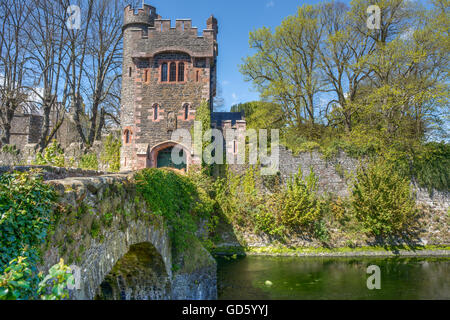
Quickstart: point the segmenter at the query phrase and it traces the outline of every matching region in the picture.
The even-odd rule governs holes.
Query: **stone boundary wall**
[[[96,176],[105,175],[106,172],[99,171],[85,170],[77,168],[64,168],[49,166],[0,166],[0,175],[6,172],[10,172],[15,171],[24,172],[29,171],[33,169],[39,169],[43,171],[43,177],[45,181],[52,180],[56,180],[69,178],[74,177],[92,177]]]
[[[284,147],[280,146],[280,173],[283,180],[285,181],[298,172],[298,168],[301,167],[303,172],[304,177],[309,174],[310,168],[312,168],[318,178],[318,191],[320,195],[327,192],[341,197],[345,197],[349,196],[348,183],[346,176],[357,168],[359,164],[358,160],[347,156],[344,152],[340,152],[336,157],[330,160],[324,160],[319,152],[315,151],[302,153],[296,156],[289,150]],[[449,209],[450,201],[450,192],[433,190],[431,193],[427,190],[413,183],[413,188],[416,193],[417,203],[427,205],[434,209],[445,212]]]
[[[318,178],[318,192],[321,194],[328,192],[343,197],[349,196],[349,193],[347,183],[345,176],[345,172],[353,171],[358,166],[358,160],[348,157],[345,153],[341,152],[335,159],[327,161],[323,159],[320,153],[316,151],[302,153],[298,155],[294,155],[293,152],[280,145],[280,170],[281,178],[285,181],[298,172],[299,167],[302,167],[303,177],[306,177],[312,168]]]

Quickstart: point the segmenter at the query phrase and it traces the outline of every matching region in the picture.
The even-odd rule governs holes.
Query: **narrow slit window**
[[[199,82],[199,71],[197,71],[196,74],[196,82]]]
[[[128,144],[130,143],[130,132],[129,130],[125,130],[125,143]]]
[[[187,103],[184,107],[184,120],[188,120],[189,116],[189,106]]]
[[[158,105],[154,105],[153,110],[153,118],[155,121],[158,120],[158,114],[159,110],[158,109]]]
[[[163,63],[161,67],[161,82],[167,82],[167,79],[168,67],[167,63]]]
[[[145,70],[144,73],[144,82],[146,82],[147,84],[148,80],[148,70]]]
[[[176,76],[177,72],[176,68],[176,64],[177,63],[174,62],[170,63],[170,76],[169,81],[171,82],[175,82],[176,80]]]
[[[133,76],[132,75],[132,67],[129,67],[129,77]]]
[[[182,61],[180,64],[179,62],[178,69],[178,81],[180,82],[184,82],[185,65]]]

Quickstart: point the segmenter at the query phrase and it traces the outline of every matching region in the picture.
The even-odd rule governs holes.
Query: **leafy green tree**
[[[263,129],[271,130],[272,129],[283,129],[286,124],[284,115],[282,110],[282,106],[279,104],[261,101],[254,101],[252,102],[244,103],[232,106],[231,111],[234,112],[243,112],[247,123],[247,128],[256,130]]]
[[[272,33],[270,29],[265,27],[250,33],[249,47],[257,51],[253,56],[245,58],[240,69],[246,80],[252,81],[263,97],[281,105],[287,123],[294,127],[304,124],[314,125],[317,115],[316,95],[324,89],[319,73],[318,56],[319,45],[323,27],[318,22],[319,9],[315,6],[305,5],[298,9],[297,14],[286,18],[278,28]]]

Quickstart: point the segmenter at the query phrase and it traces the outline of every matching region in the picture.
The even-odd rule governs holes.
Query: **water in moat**
[[[249,257],[233,259],[218,258],[218,287],[219,299],[226,300],[235,300],[239,299],[250,300],[310,300],[331,299],[335,300],[374,299],[450,299],[450,258],[315,258],[293,257]],[[381,290],[368,290],[367,285],[367,279],[371,276],[367,272],[367,268],[372,265],[379,266],[381,273]]]

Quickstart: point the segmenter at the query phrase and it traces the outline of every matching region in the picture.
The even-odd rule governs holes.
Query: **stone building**
[[[16,113],[13,118],[11,123],[10,140],[10,144],[16,146],[18,150],[24,151],[25,149],[34,148],[35,144],[39,143],[42,133],[44,120],[44,116],[40,114],[26,113]],[[75,122],[73,118],[73,112],[64,114],[64,120],[55,134],[53,138],[57,140],[61,147],[65,149],[72,144],[81,142],[81,139],[77,131]],[[50,124],[49,131],[51,132],[62,117],[60,108],[54,108],[50,114]]]
[[[125,7],[123,31],[124,36],[121,121],[123,142],[121,153],[121,170],[137,170],[150,167],[174,167],[185,170],[192,164],[198,163],[198,159],[194,158],[192,145],[185,145],[172,140],[172,133],[178,129],[190,130],[194,124],[197,109],[203,101],[207,102],[212,112],[212,101],[216,94],[216,81],[218,46],[217,42],[218,22],[213,16],[207,19],[206,28],[200,36],[190,20],[176,20],[175,26],[157,14],[155,7],[146,5],[136,11],[131,6]],[[186,163],[179,166],[172,164],[170,155],[174,147],[179,147]]]

